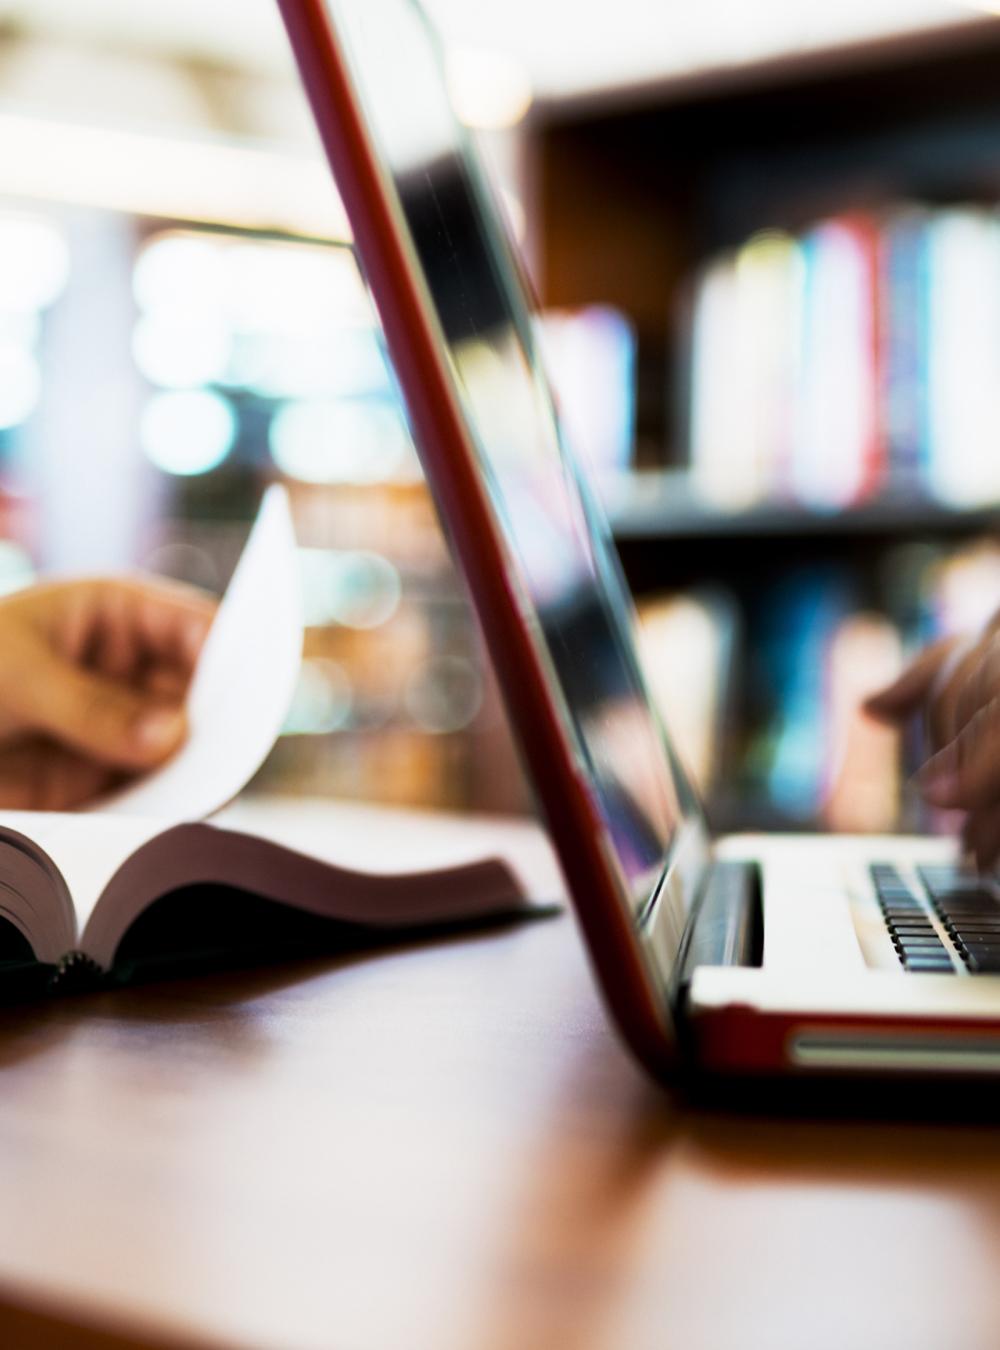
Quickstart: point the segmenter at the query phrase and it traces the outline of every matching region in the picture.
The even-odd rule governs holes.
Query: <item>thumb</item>
[[[877,719],[889,723],[898,723],[904,721],[927,701],[939,674],[954,651],[956,644],[954,637],[935,642],[920,653],[894,682],[868,697],[863,704],[864,710]]]
[[[53,739],[98,762],[116,768],[135,771],[150,768],[164,761],[182,742],[187,731],[183,706],[131,688],[123,683],[73,665],[53,654],[39,661],[21,690],[18,710],[23,723],[49,735]]]

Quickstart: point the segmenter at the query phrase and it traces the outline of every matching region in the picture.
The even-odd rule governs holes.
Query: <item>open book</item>
[[[206,820],[233,799],[263,762],[284,721],[297,677],[303,637],[291,520],[284,491],[272,487],[267,495],[203,649],[188,697],[189,738],[169,762],[81,813],[0,812],[0,944],[0,992],[19,994],[99,972],[123,979],[142,969],[242,953],[324,943],[331,918],[350,928],[411,927],[533,910],[523,877],[503,858],[457,857],[453,849],[428,867],[425,851],[411,870],[372,871],[344,865],[345,850],[317,818],[305,829],[294,808],[259,813],[234,808],[210,822]]]

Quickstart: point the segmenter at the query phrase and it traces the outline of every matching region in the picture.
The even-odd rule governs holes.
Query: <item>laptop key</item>
[[[985,956],[1000,955],[1000,944],[996,943],[985,943],[972,940],[963,940],[955,945],[960,945],[963,949],[971,953]]]
[[[930,893],[939,903],[960,903],[986,901],[996,904],[996,896],[989,886],[980,881],[970,884],[928,887]]]
[[[889,864],[875,864],[870,869],[880,909],[891,941],[903,968],[910,973],[955,973],[956,967],[948,948],[942,940],[925,901],[906,884],[895,867]]]
[[[973,868],[956,863],[924,864],[917,869],[928,889],[943,886],[982,885],[982,879]]]
[[[978,955],[968,954],[966,960],[968,967],[973,973],[994,974],[1000,974],[1000,951],[987,955]]]
[[[896,865],[888,862],[873,862],[870,866],[871,873],[877,877],[886,877],[899,878],[898,870]]]

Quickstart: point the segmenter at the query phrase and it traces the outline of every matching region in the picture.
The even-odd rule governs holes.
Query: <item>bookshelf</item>
[[[863,691],[864,670],[891,670],[909,649],[939,632],[974,621],[1000,601],[1000,506],[989,495],[946,501],[909,465],[926,462],[927,450],[912,448],[869,490],[814,510],[780,483],[729,509],[697,490],[691,470],[693,333],[700,280],[717,259],[736,256],[761,231],[781,232],[798,247],[823,221],[885,221],[916,204],[932,224],[955,213],[1000,222],[1000,21],[983,19],[927,33],[704,75],[538,110],[530,130],[529,158],[538,207],[534,239],[540,293],[547,307],[613,306],[628,316],[637,338],[634,467],[604,497],[622,562],[640,606],[662,619],[678,595],[708,596],[707,609],[729,632],[722,650],[732,673],[708,798],[717,822],[726,827],[856,828],[860,820],[840,808],[854,787],[877,785],[884,806],[878,826],[930,824],[902,787],[920,749],[885,739],[877,745],[849,710]],[[987,433],[981,463],[1000,455]]]
[[[688,79],[602,99],[541,107],[530,130],[529,160],[537,204],[535,251],[543,302],[559,309],[606,302],[630,315],[639,337],[637,457],[641,467],[676,462],[685,391],[678,384],[681,314],[696,267],[719,250],[737,245],[761,228],[799,229],[825,216],[911,198],[934,203],[1000,201],[1000,89],[995,78],[1000,51],[1000,21],[986,20],[926,34]]]
[[[780,540],[801,536],[820,540],[825,545],[860,536],[890,540],[918,535],[946,539],[988,532],[1000,526],[1000,511],[990,506],[962,510],[920,495],[887,495],[838,511],[812,510],[794,503],[764,502],[740,511],[728,511],[696,499],[689,490],[685,473],[677,470],[646,470],[629,474],[607,491],[606,506],[615,536],[621,542],[679,539],[720,541],[749,537]]]

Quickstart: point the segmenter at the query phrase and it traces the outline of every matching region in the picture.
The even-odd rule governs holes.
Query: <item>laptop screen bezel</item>
[[[641,925],[636,923],[588,784],[581,777],[544,668],[506,569],[502,532],[481,479],[472,438],[450,371],[434,304],[426,288],[392,178],[380,159],[349,61],[324,0],[278,0],[321,138],[352,226],[358,255],[379,313],[429,484],[470,591],[504,698],[611,1011],[633,1050],[657,1073],[673,1065],[677,1055],[676,1025],[668,1003],[673,970],[664,966],[662,922],[672,896],[686,912],[708,858],[708,835],[699,812],[683,820],[655,899]],[[528,302],[525,278],[511,249],[507,261]]]

